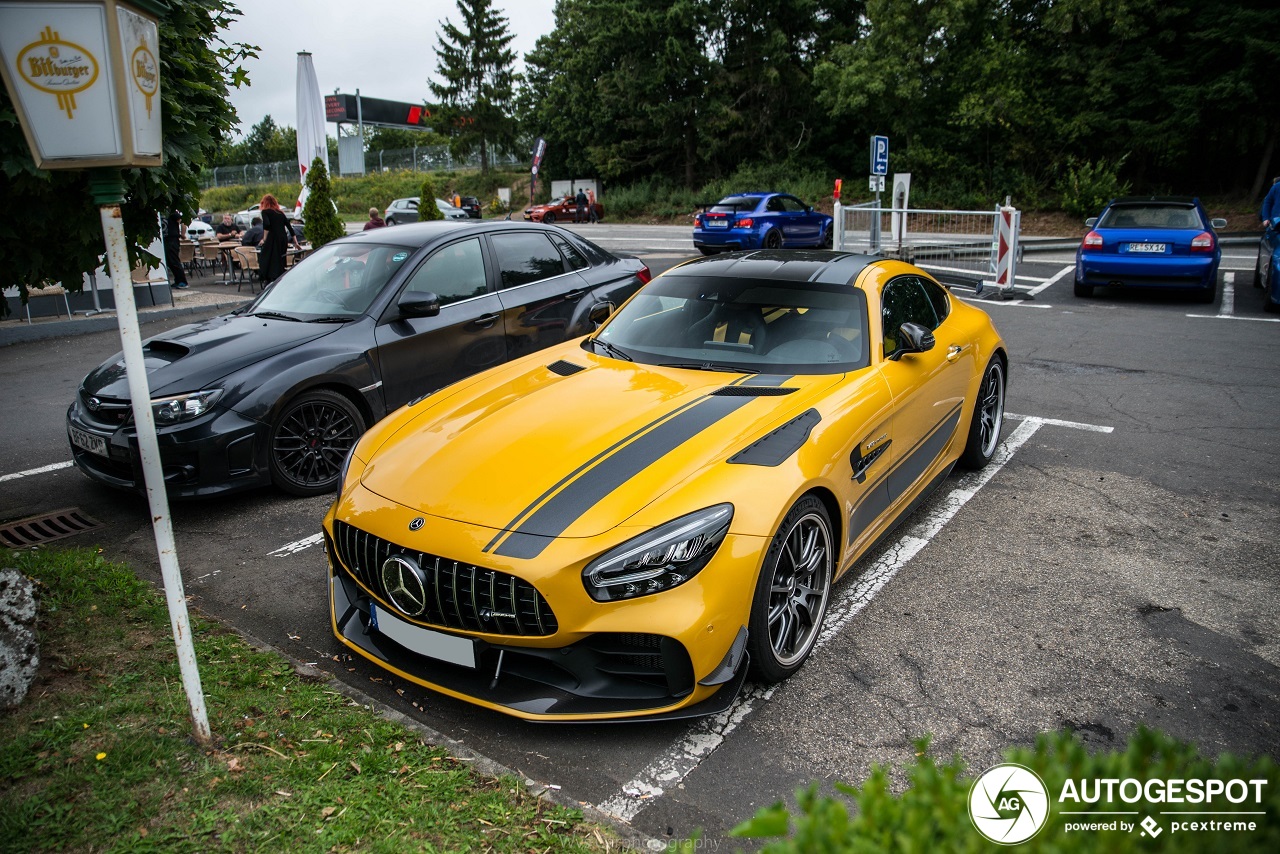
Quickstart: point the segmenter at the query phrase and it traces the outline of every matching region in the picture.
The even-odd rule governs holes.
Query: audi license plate
[[[108,453],[105,439],[73,427],[68,427],[71,443],[86,451],[106,457]]]
[[[476,641],[426,629],[406,622],[384,609],[380,609],[371,600],[370,605],[370,623],[372,628],[412,652],[432,658],[472,669],[476,669]]]
[[[705,225],[709,228],[724,229],[728,228],[728,221],[723,219],[716,220],[707,220]]]
[[[1130,243],[1128,251],[1138,253],[1165,253],[1167,245],[1163,243]]]

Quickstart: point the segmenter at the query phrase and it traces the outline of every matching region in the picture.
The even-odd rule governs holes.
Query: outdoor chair
[[[242,273],[237,285],[238,292],[246,280],[250,284],[251,294],[255,293],[255,284],[260,278],[259,256],[256,247],[235,247],[233,251]]]

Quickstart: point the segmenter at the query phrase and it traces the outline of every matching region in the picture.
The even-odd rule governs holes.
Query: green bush
[[[422,180],[419,191],[419,198],[418,213],[420,221],[442,220],[444,216],[435,202],[435,185],[431,177],[427,175]]]
[[[316,157],[307,172],[306,181],[309,192],[302,212],[304,224],[304,235],[315,249],[327,243],[342,237],[345,233],[345,227],[333,203],[328,172],[321,157]]]
[[[1020,849],[1063,852],[1157,850],[1280,851],[1280,767],[1268,757],[1247,760],[1224,754],[1213,761],[1202,757],[1194,746],[1147,728],[1138,728],[1125,750],[1091,753],[1069,731],[1040,735],[1034,749],[1018,748],[1006,752],[1005,760],[1034,770],[1048,787],[1051,810],[1045,826]],[[846,798],[819,794],[817,783],[797,793],[798,812],[794,814],[780,803],[764,809],[732,831],[734,836],[775,840],[764,847],[766,852],[906,851],[986,852],[994,848],[976,831],[968,815],[968,801],[972,783],[959,756],[940,766],[928,754],[928,739],[916,743],[921,758],[908,770],[910,786],[898,796],[892,792],[889,771],[878,765],[861,787],[835,786],[856,806],[851,815]],[[1167,804],[1080,803],[1072,806],[1095,815],[1070,815],[1070,821],[1115,821],[1106,810],[1136,810],[1140,815],[1128,817],[1134,825],[1150,814],[1164,830],[1151,839],[1138,828],[1133,831],[1064,831],[1067,818],[1052,809],[1066,780],[1129,779],[1267,780],[1261,803],[1226,804],[1228,810],[1266,811],[1264,816],[1241,815],[1238,819],[1257,820],[1257,830],[1234,832],[1173,832],[1159,813]],[[1186,820],[1202,820],[1205,816],[1191,815]]]
[[[1130,190],[1130,183],[1119,180],[1119,173],[1128,155],[1114,161],[1099,160],[1095,162],[1077,160],[1073,157],[1068,157],[1062,174],[1056,187],[1061,196],[1062,209],[1071,214],[1082,217],[1096,216],[1110,199],[1128,194]]]

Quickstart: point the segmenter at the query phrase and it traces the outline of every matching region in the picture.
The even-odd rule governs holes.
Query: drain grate
[[[85,514],[78,508],[66,508],[49,513],[20,520],[0,526],[0,545],[12,548],[23,548],[48,542],[103,527],[102,523]]]

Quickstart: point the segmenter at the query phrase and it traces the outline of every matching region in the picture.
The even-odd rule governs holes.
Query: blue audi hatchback
[[[1224,219],[1210,220],[1198,199],[1189,197],[1122,197],[1110,201],[1100,215],[1085,221],[1090,230],[1077,250],[1074,289],[1076,297],[1090,297],[1096,287],[1149,287],[1191,290],[1199,301],[1209,303],[1215,299],[1221,250],[1214,229],[1227,226]]]
[[[697,215],[693,232],[694,246],[704,255],[741,249],[828,248],[832,247],[833,221],[831,216],[821,213],[794,196],[773,192],[751,192],[727,196]]]

